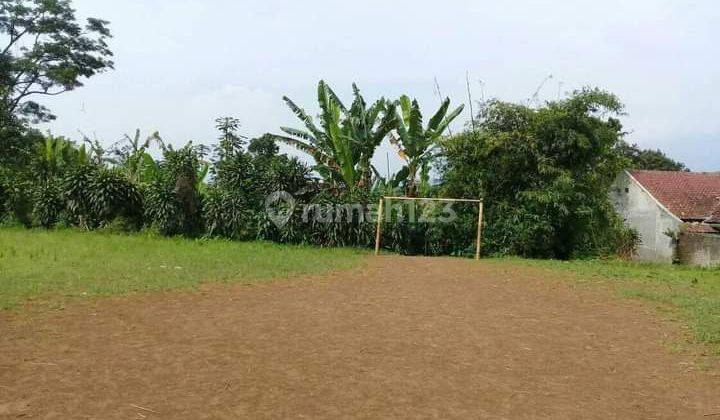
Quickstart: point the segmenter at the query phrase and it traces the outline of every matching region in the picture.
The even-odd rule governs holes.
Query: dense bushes
[[[485,201],[487,226],[484,233],[484,242],[487,252],[538,257],[566,258],[613,251],[616,244],[623,243],[630,233],[623,228],[608,199],[608,191],[615,177],[628,163],[616,149],[623,135],[619,121],[613,117],[622,111],[622,106],[614,96],[598,90],[582,90],[564,100],[553,102],[536,109],[521,105],[492,101],[486,104],[480,113],[478,128],[455,136],[444,141],[443,148],[446,163],[443,183],[444,193],[452,196],[483,197]]]
[[[288,98],[287,103],[304,124],[306,129],[283,129],[288,136],[265,135],[247,142],[237,131],[240,123],[234,118],[217,119],[220,138],[214,150],[190,143],[178,150],[166,144],[156,132],[142,141],[139,131],[105,152],[95,141],[89,151],[63,138],[47,137],[36,140],[27,162],[10,170],[0,164],[0,198],[4,215],[28,226],[75,226],[85,229],[135,230],[149,228],[165,235],[206,236],[242,240],[259,239],[326,246],[371,246],[376,232],[374,207],[382,195],[401,195],[485,199],[483,253],[562,258],[630,251],[636,240],[614,213],[607,194],[615,175],[629,163],[623,151],[622,129],[616,117],[623,109],[615,96],[598,90],[584,90],[537,108],[497,101],[485,102],[472,129],[442,140],[442,133],[463,108],[450,112],[447,99],[425,125],[417,102],[406,97],[394,102],[381,99],[368,107],[356,87],[353,105],[347,109],[328,86],[321,82],[318,93],[321,112],[318,124]],[[445,205],[394,201],[383,229],[383,247],[405,254],[461,255],[474,253],[477,218],[476,205],[456,203],[449,214]],[[383,180],[369,162],[375,149],[383,138],[389,138],[406,164],[396,175]],[[314,156],[317,165],[311,168],[301,161],[279,153],[275,140],[280,140]],[[154,145],[160,149],[161,158],[156,160],[148,150]],[[431,182],[431,174],[441,175],[439,182]]]

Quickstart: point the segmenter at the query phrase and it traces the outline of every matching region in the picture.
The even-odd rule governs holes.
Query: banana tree
[[[124,135],[122,140],[114,145],[112,149],[112,153],[115,157],[112,162],[123,168],[131,182],[148,182],[156,177],[157,165],[155,161],[147,151],[154,143],[164,150],[165,146],[164,142],[157,131],[148,136],[144,139],[141,138],[140,130],[136,129],[134,136]]]
[[[373,171],[371,161],[376,149],[398,124],[394,103],[389,103],[383,98],[376,101],[368,108],[365,100],[358,89],[357,84],[352,84],[354,99],[352,105],[343,122],[343,127],[359,152],[358,168],[360,172],[360,186],[370,187]]]
[[[319,128],[307,113],[287,97],[283,98],[291,110],[305,124],[305,129],[281,127],[285,135],[272,135],[273,139],[291,146],[310,155],[316,162],[314,169],[325,179],[335,184],[343,184],[349,188],[362,187],[370,187],[371,168],[370,161],[376,148],[394,127],[395,114],[387,114],[385,101],[381,99],[368,108],[356,85],[353,84],[354,100],[350,108],[346,108],[336,94],[322,79],[318,85],[317,97],[320,109]],[[381,120],[380,114],[385,114]]]
[[[35,169],[36,175],[44,179],[52,179],[62,174],[67,168],[83,162],[85,152],[84,147],[78,148],[73,142],[62,137],[56,137],[49,135],[44,138],[43,143],[38,143],[35,163],[36,167]]]
[[[451,122],[462,112],[464,105],[460,106],[448,113],[450,102],[449,98],[445,99],[437,111],[428,122],[427,127],[423,127],[423,118],[417,100],[412,100],[404,94],[396,103],[399,108],[398,123],[396,129],[390,133],[390,142],[397,148],[400,158],[405,161],[405,165],[407,177],[405,181],[405,194],[410,197],[416,196],[418,188],[418,173],[428,174],[439,140]]]

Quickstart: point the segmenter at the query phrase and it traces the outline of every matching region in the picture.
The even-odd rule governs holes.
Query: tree
[[[636,144],[631,144],[623,141],[618,144],[618,149],[622,155],[626,157],[629,161],[629,168],[633,169],[648,170],[675,171],[689,171],[684,163],[674,160],[665,155],[660,149],[642,149]]]
[[[392,143],[398,148],[398,154],[406,163],[405,167],[400,172],[405,178],[405,194],[410,197],[414,197],[417,193],[418,185],[418,173],[423,174],[427,177],[434,152],[442,135],[449,125],[462,111],[464,106],[460,106],[448,114],[448,110],[450,102],[449,98],[445,99],[438,110],[428,122],[427,127],[423,128],[423,118],[417,100],[412,100],[404,94],[398,102],[401,114],[397,118],[399,123],[390,138]]]
[[[38,179],[45,180],[50,180],[58,177],[62,175],[70,168],[87,162],[84,146],[77,148],[73,142],[62,137],[55,137],[48,134],[42,143],[37,143],[37,152],[33,159],[32,171],[34,176]]]
[[[231,117],[222,117],[215,119],[216,124],[216,128],[220,131],[221,135],[217,149],[220,158],[227,156],[229,156],[242,150],[244,143],[247,138],[239,134],[240,122],[237,118]]]
[[[486,103],[480,113],[478,129],[465,132],[443,141],[443,153],[446,164],[443,175],[444,194],[455,197],[484,198],[487,226],[484,232],[485,249],[490,252],[516,254],[527,256],[563,258],[614,251],[626,233],[608,198],[609,189],[617,174],[628,162],[616,149],[623,136],[622,127],[616,116],[622,114],[623,106],[614,95],[595,89],[584,89],[563,100],[549,102],[538,108],[497,101]]]
[[[383,98],[376,101],[368,108],[366,102],[355,83],[352,86],[354,99],[350,109],[345,113],[346,117],[343,123],[343,127],[353,141],[354,145],[359,151],[358,168],[360,172],[360,187],[370,187],[372,174],[371,160],[377,148],[398,124],[394,104],[388,102]]]
[[[129,180],[134,183],[147,183],[153,180],[157,174],[157,165],[153,157],[149,154],[148,150],[155,142],[163,151],[165,148],[164,142],[157,131],[154,132],[144,139],[141,138],[140,129],[137,129],[132,137],[126,133],[123,137],[122,140],[114,144],[110,152],[114,156],[110,161],[119,166],[126,174]]]
[[[88,18],[84,26],[79,25],[69,0],[0,0],[0,32],[6,36],[7,42],[0,46],[0,111],[4,114],[3,123],[14,115],[24,120],[45,121],[55,119],[49,110],[31,99],[38,96],[55,96],[82,86],[82,79],[91,77],[113,67],[112,56],[106,41],[111,37],[107,21],[95,18]]]
[[[353,84],[354,100],[350,108],[346,108],[335,93],[322,79],[318,85],[318,101],[321,112],[319,117],[320,127],[316,126],[314,121],[306,112],[287,97],[283,98],[292,111],[305,124],[305,129],[280,127],[287,135],[271,135],[275,140],[292,146],[310,155],[316,162],[315,170],[328,181],[334,184],[341,184],[349,188],[363,187],[370,188],[371,167],[370,162],[376,148],[395,126],[394,113],[385,111],[385,102],[382,98],[368,108],[357,87]]]

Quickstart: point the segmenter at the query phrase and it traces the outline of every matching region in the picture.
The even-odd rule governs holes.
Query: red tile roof
[[[720,201],[720,172],[687,172],[665,171],[637,171],[630,171],[631,175],[661,203],[671,212],[681,219],[686,220],[704,220],[711,215]]]
[[[714,211],[711,215],[706,221],[706,223],[715,224],[720,224],[720,202]]]
[[[685,225],[686,227],[686,232],[691,233],[717,234],[720,234],[720,230],[715,229],[708,224],[704,223],[689,223]]]

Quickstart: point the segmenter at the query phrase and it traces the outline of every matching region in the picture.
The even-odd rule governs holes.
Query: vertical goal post
[[[452,202],[464,202],[477,203],[478,207],[477,234],[476,239],[476,246],[475,259],[480,260],[481,239],[483,212],[483,200],[475,199],[463,199],[441,198],[400,197],[398,196],[384,196],[379,199],[375,244],[375,255],[379,255],[381,242],[382,223],[384,206],[385,200],[427,201]]]

